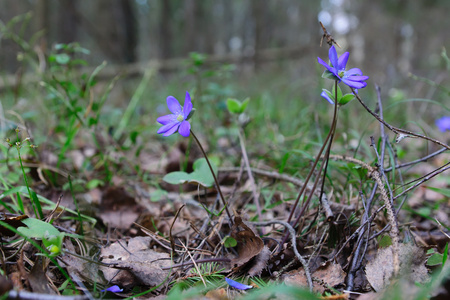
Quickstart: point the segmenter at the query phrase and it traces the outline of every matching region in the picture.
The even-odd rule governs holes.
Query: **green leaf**
[[[231,248],[236,246],[237,245],[237,241],[233,238],[230,236],[226,236],[224,239],[224,246],[227,248]]]
[[[227,107],[230,113],[239,114],[240,114],[242,109],[242,105],[241,102],[235,99],[229,98],[226,102]]]
[[[345,95],[339,99],[338,104],[342,106],[343,105],[347,104],[349,102],[354,99],[354,95],[352,94],[347,94]]]
[[[56,62],[63,65],[69,63],[70,59],[70,56],[67,54],[64,53],[60,54],[56,54],[55,57],[54,56]]]
[[[428,259],[426,264],[429,266],[434,266],[441,265],[443,262],[443,255],[439,253],[434,253],[436,254],[431,255]]]
[[[388,235],[385,235],[381,236],[378,240],[379,246],[382,248],[388,247],[388,246],[392,245],[392,241],[390,236]]]
[[[243,113],[246,109],[250,100],[251,99],[247,97],[242,103],[241,106],[241,113]]]
[[[214,183],[214,179],[208,166],[206,159],[202,158],[194,162],[193,167],[194,171],[192,173],[188,173],[180,171],[173,172],[169,173],[163,177],[163,180],[171,184],[182,184],[186,182],[191,183],[196,183],[206,187],[211,187]],[[217,175],[217,166],[211,162],[211,165],[214,171],[215,175]]]
[[[20,233],[29,238],[44,239],[53,236],[59,236],[61,233],[52,225],[46,222],[33,218],[28,218],[21,221],[23,223],[28,227],[18,227],[17,229]]]

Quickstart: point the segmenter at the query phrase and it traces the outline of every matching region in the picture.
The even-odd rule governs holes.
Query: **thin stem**
[[[333,136],[336,125],[337,109],[337,96],[335,96],[335,107],[333,116],[332,125],[328,134],[322,146],[317,155],[313,165],[308,174],[305,180],[305,182],[300,191],[297,197],[293,207],[290,214],[287,222],[291,222],[294,213],[300,199],[304,192],[311,177],[315,170],[325,148],[329,143]],[[314,185],[311,191],[310,196],[304,205],[301,211],[293,225],[295,227],[299,221],[301,216],[305,210],[308,205],[311,198],[315,190],[318,181],[316,180]],[[283,240],[283,244],[287,240],[288,236],[286,234]],[[337,95],[337,80],[335,83],[335,92]]]
[[[262,220],[261,205],[260,207],[258,192],[257,194],[256,188],[256,184],[251,170],[249,161],[245,146],[243,133],[241,128],[240,127],[238,131],[241,149],[246,167],[247,172],[252,188],[252,192],[259,220]]]
[[[211,165],[207,155],[202,146],[200,142],[191,129],[190,132],[194,138],[202,153],[205,158],[210,170],[213,177],[219,194],[223,204],[225,208],[225,210],[230,220],[230,224],[233,225],[233,221],[230,213],[228,209],[228,206],[223,195],[218,181],[214,171]]]

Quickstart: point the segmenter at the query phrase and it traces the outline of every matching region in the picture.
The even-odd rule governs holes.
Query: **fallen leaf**
[[[400,269],[400,275],[413,282],[418,282],[422,283],[427,281],[429,278],[428,272],[425,266],[426,260],[425,252],[422,248],[408,244],[400,244],[399,247]],[[375,291],[381,291],[389,285],[394,271],[393,262],[393,253],[392,246],[385,248],[380,248],[374,260],[368,262],[366,266],[366,276]]]
[[[156,252],[148,248],[152,239],[149,237],[135,237],[129,239],[128,242],[123,241],[114,243],[109,246],[102,249],[101,252],[102,262],[113,264],[121,268],[125,268],[128,270],[121,270],[111,267],[100,267],[106,280],[111,282],[111,284],[117,284],[124,287],[139,284],[143,284],[149,286],[156,286],[162,283],[168,276],[170,270],[162,270],[171,266],[169,254]],[[128,282],[123,282],[124,279]]]
[[[108,224],[109,226],[121,229],[126,229],[130,228],[132,224],[136,221],[139,215],[138,210],[138,206],[134,198],[129,195],[123,188],[109,187],[111,188],[107,188],[102,197],[100,205],[100,213],[99,215],[105,224]]]
[[[253,232],[247,225],[243,223],[241,216],[236,216],[234,220],[234,224],[231,230],[231,237],[237,241],[237,249],[238,255],[236,258],[232,259],[231,263],[234,272],[237,272],[247,263],[261,252],[264,246],[262,239]]]

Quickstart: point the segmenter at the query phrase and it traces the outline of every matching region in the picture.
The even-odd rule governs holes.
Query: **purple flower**
[[[116,285],[114,285],[110,287],[105,290],[102,290],[102,292],[108,291],[111,292],[116,293],[121,292],[124,290],[122,289],[118,286]]]
[[[346,66],[349,56],[349,52],[346,52],[338,58],[336,50],[333,44],[329,51],[329,57],[331,64],[331,66],[324,61],[318,57],[318,62],[324,66],[331,73],[335,80],[343,81],[347,85],[352,88],[356,89],[360,89],[366,87],[368,83],[364,82],[370,77],[366,76],[362,76],[362,71],[356,67],[346,71]]]
[[[445,132],[446,130],[450,130],[450,116],[444,116],[435,121],[436,126],[438,127],[441,132]]]
[[[225,279],[226,281],[230,286],[240,290],[245,290],[253,288],[253,286],[243,284],[233,280],[226,277]]]
[[[172,114],[166,115],[158,118],[156,121],[163,125],[157,132],[159,134],[163,134],[163,136],[169,136],[178,131],[182,136],[187,137],[190,135],[190,124],[187,120],[191,112],[193,107],[190,96],[188,92],[186,92],[184,107],[181,106],[177,99],[172,96],[167,97],[167,105]]]
[[[326,91],[323,91],[321,94],[321,96],[327,100],[330,104],[334,105],[334,101],[331,99]]]

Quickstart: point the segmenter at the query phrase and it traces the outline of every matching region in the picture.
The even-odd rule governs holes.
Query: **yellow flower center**
[[[184,119],[183,114],[182,116],[181,114],[177,116],[177,120],[178,122],[182,122]]]
[[[338,73],[339,77],[342,78],[344,76],[345,72],[343,71],[342,71]]]

